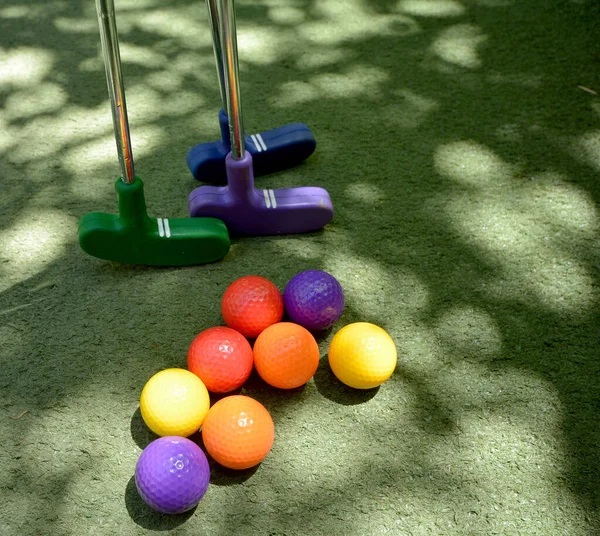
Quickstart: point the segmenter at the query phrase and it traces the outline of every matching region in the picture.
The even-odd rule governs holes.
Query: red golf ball
[[[241,387],[250,376],[253,366],[253,352],[249,343],[242,334],[228,327],[214,327],[206,330],[197,335],[189,347],[187,359],[188,369],[202,380],[208,390],[214,393],[227,393]]]
[[[239,332],[246,337],[255,338],[266,328],[281,321],[284,311],[284,303],[282,294],[272,281],[260,276],[245,276],[233,282],[224,293],[222,300],[222,315],[227,326]]]

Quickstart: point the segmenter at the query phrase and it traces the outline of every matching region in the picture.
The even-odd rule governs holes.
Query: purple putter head
[[[209,465],[206,456],[199,446],[187,438],[172,436],[166,436],[158,439],[149,444],[141,454],[136,466],[135,477],[136,486],[141,497],[147,505],[159,512],[166,514],[178,514],[189,510],[198,504],[208,488],[210,473]]]
[[[202,186],[195,189],[189,194],[189,209],[191,217],[210,216],[223,220],[231,233],[255,235],[291,234],[315,231],[327,225],[333,219],[333,207],[328,191],[319,187],[300,187],[280,189],[255,189],[251,154],[247,152],[239,159],[234,159],[230,152],[225,163],[227,171],[228,185],[223,187],[209,186]]]
[[[342,315],[345,301],[342,287],[335,277],[328,273],[320,270],[307,270],[296,275],[288,282],[283,293],[285,308],[289,318],[293,322],[301,325],[311,331],[320,331],[333,326]]]
[[[230,151],[225,160],[227,187],[202,186],[192,191],[189,196],[189,208],[191,217],[212,216],[224,221],[230,232],[249,235],[292,234],[319,230],[333,219],[333,208],[328,192],[320,187],[309,187],[278,189],[255,189],[252,155],[245,148],[245,139],[242,121],[238,67],[235,11],[232,0],[218,0],[218,42],[222,52],[221,57],[226,91],[225,95],[230,132]]]

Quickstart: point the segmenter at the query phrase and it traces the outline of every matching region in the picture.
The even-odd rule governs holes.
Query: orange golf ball
[[[265,329],[256,339],[253,351],[255,368],[263,380],[272,386],[283,389],[292,389],[302,386],[310,380],[318,368],[320,357],[318,345],[312,334],[305,328],[297,324],[286,322],[281,322]]]
[[[224,398],[215,403],[210,409],[204,420],[202,428],[202,438],[207,451],[216,462],[227,468],[241,470],[250,468],[261,462],[270,451],[274,440],[274,423],[267,409],[259,401],[243,395],[233,395]]]

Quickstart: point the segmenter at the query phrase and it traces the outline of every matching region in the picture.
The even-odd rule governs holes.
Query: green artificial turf
[[[89,211],[117,212],[114,183],[118,170],[94,1],[3,1],[0,10],[0,535],[132,535],[158,532],[182,535],[600,535],[600,321],[599,317],[600,89],[600,4],[593,0],[242,0],[237,3],[243,112],[248,134],[300,120],[310,126],[317,140],[317,151],[303,166],[256,180],[259,185],[274,187],[313,185],[329,189],[336,217],[322,232],[296,236],[233,239],[230,252],[220,263],[180,269],[123,266],[84,255],[77,243],[77,220]],[[136,460],[153,437],[141,420],[137,403],[144,383],[162,368],[185,366],[187,347],[198,332],[221,323],[220,299],[228,284],[245,274],[265,275],[281,289],[294,274],[309,267],[330,271],[344,285],[347,307],[337,326],[318,338],[323,362],[306,388],[283,393],[252,377],[243,391],[263,402],[275,418],[276,436],[272,452],[255,471],[233,472],[212,465],[211,487],[195,511],[170,518],[152,512],[139,500],[133,479]],[[145,182],[148,211],[151,216],[186,217],[188,193],[195,187],[184,158],[190,146],[218,138],[219,95],[206,9],[199,1],[116,0],[136,171]],[[326,356],[329,341],[340,327],[354,321],[369,321],[384,327],[397,343],[399,358],[396,374],[380,388],[363,392],[344,387],[330,374]]]

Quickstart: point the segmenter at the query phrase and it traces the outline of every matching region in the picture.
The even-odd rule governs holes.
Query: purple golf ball
[[[210,477],[210,471],[207,459],[203,451],[192,441],[186,438],[173,436],[166,436],[158,439],[149,444],[143,451],[136,465],[135,476],[136,486],[140,495],[146,504],[156,511],[166,514],[177,514],[182,513],[196,506],[207,490]]]
[[[311,331],[319,331],[331,327],[342,315],[344,307],[344,296],[342,287],[335,277],[328,273],[320,270],[308,270],[299,273],[292,278],[286,286],[283,294],[285,307],[288,316],[291,321],[300,325]]]

